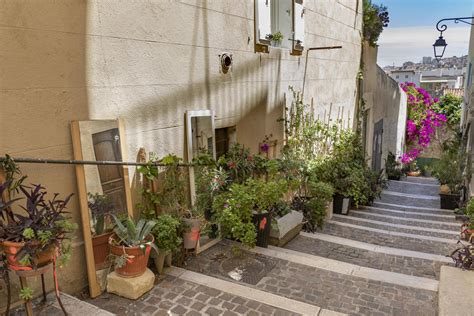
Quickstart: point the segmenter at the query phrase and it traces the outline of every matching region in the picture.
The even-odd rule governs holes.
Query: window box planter
[[[269,240],[269,244],[276,246],[281,247],[285,245],[299,234],[303,226],[303,213],[295,211],[291,211],[291,212],[277,219],[274,219],[274,223],[271,227]]]
[[[459,206],[460,194],[451,194],[439,193],[440,199],[440,208],[443,209],[453,210],[457,208]]]
[[[256,242],[256,246],[267,248],[269,243],[271,227],[271,214],[267,212],[263,213],[254,213],[253,216],[253,222],[256,228],[257,234]]]
[[[109,237],[110,252],[114,255],[119,257],[125,254],[127,258],[124,266],[120,267],[116,266],[114,271],[119,275],[126,278],[138,277],[146,272],[147,266],[151,250],[151,245],[154,241],[154,237],[150,234],[146,239],[145,247],[144,251],[140,246],[130,247],[122,246],[118,245],[117,236],[114,234]]]
[[[350,198],[339,194],[335,194],[333,200],[333,213],[336,214],[341,214],[346,215],[349,213],[350,203]]]

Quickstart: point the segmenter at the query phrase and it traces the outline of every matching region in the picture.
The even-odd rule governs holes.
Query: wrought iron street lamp
[[[454,23],[458,23],[461,22],[470,25],[474,25],[471,21],[474,21],[474,17],[458,17],[456,18],[447,18],[439,20],[436,25],[437,30],[440,32],[440,35],[433,45],[434,51],[434,55],[437,61],[439,62],[442,57],[443,57],[447,44],[445,40],[442,35],[445,30],[446,32],[447,26],[445,23],[441,24],[442,22],[447,21],[454,21]]]

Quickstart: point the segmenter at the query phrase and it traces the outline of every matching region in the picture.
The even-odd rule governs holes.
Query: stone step
[[[400,181],[388,180],[388,188],[387,190],[396,192],[412,194],[418,194],[425,195],[434,196],[438,197],[439,189],[439,185],[425,184],[416,183],[405,181]]]
[[[403,205],[395,203],[387,203],[379,200],[374,202],[373,206],[389,209],[400,210],[405,211],[422,212],[428,214],[452,215],[454,215],[454,211],[450,210],[442,209],[434,207],[425,207],[410,205]]]
[[[391,231],[389,232],[403,233],[425,237],[430,237],[435,238],[432,240],[445,241],[456,240],[456,238],[459,234],[459,230],[447,230],[408,225],[400,224],[395,224],[382,221],[378,220],[374,220],[351,216],[344,215],[334,214],[333,221],[368,227],[377,229]]]
[[[399,232],[389,231],[385,229],[378,229],[370,227],[340,222],[328,221],[323,228],[322,233],[353,240],[382,246],[402,249],[444,256],[450,254],[456,247],[456,240],[446,239],[441,239],[429,236],[424,236],[416,234],[411,234]]]
[[[403,180],[405,181],[415,183],[428,184],[435,185],[439,185],[438,180],[432,177],[414,177],[408,176]]]
[[[373,213],[401,217],[405,218],[424,219],[435,221],[447,222],[454,223],[459,223],[456,219],[455,215],[448,215],[440,214],[440,212],[430,212],[430,213],[422,211],[411,211],[400,209],[391,209],[382,207],[370,206],[364,206],[363,209],[369,210]],[[373,204],[376,205],[376,203]]]
[[[460,229],[460,224],[456,222],[444,222],[426,219],[409,218],[391,215],[381,214],[374,212],[369,209],[360,209],[358,210],[351,210],[349,214],[353,217],[382,221],[386,223],[406,225],[437,229],[446,230],[452,230],[456,231]]]
[[[400,205],[405,206],[412,206],[430,208],[440,208],[440,201],[439,197],[424,195],[411,195],[404,193],[395,192],[386,190],[382,192],[381,197],[379,201],[385,203]]]
[[[438,284],[436,280],[406,275],[363,267],[356,265],[338,261],[274,247],[254,249],[250,252],[242,249],[237,255],[232,249],[232,243],[225,241],[189,260],[187,269],[210,276],[284,297],[338,312],[362,315],[376,314],[389,315],[406,315],[437,314],[437,290]],[[246,281],[247,274],[253,277],[250,281]],[[256,262],[265,262],[261,266]]]
[[[368,249],[376,249],[375,245],[363,243],[364,248],[360,247],[354,247],[350,244],[342,242],[334,242],[329,238],[319,238],[313,234],[309,233],[302,233],[285,246],[285,248],[304,253],[358,265],[375,269],[433,279],[439,279],[440,266],[448,263],[441,261],[436,261],[406,256],[411,252],[400,250],[404,255],[402,256],[391,253],[383,253],[370,250]],[[427,255],[433,257],[440,257],[444,259],[442,256]],[[334,236],[319,234],[328,237]],[[342,240],[349,241],[349,240],[341,238]]]

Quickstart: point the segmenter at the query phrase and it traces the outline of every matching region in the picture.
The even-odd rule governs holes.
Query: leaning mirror
[[[124,153],[122,149],[121,124],[119,120],[108,120],[98,121],[76,121],[71,123],[74,152],[74,158],[86,162],[76,165],[76,173],[81,211],[83,231],[90,291],[91,298],[97,296],[104,290],[106,279],[110,264],[108,258],[109,253],[108,240],[112,233],[113,215],[119,217],[132,215],[132,211],[128,178],[128,170],[124,165],[114,163],[124,161]]]
[[[194,111],[187,111],[186,116],[186,130],[187,160],[189,163],[193,162],[194,166],[189,169],[189,177],[190,197],[193,211],[205,219],[205,224],[201,232],[200,238],[196,252],[198,253],[210,247],[218,242],[218,228],[212,221],[212,193],[210,189],[210,176],[214,170],[212,163],[216,158],[214,115],[212,110],[198,110]]]

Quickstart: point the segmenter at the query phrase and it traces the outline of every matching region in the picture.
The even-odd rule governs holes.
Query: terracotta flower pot
[[[469,229],[468,226],[470,226],[466,223],[461,226],[461,238],[467,241],[469,241],[471,237],[472,237],[474,233],[474,229]]]
[[[107,263],[107,258],[110,252],[109,245],[109,239],[113,232],[110,232],[92,237],[93,251],[95,266],[96,270],[100,270],[106,268],[108,264]]]
[[[185,219],[183,220],[185,224],[189,227],[187,231],[183,234],[183,245],[185,249],[195,249],[200,238],[200,220],[197,218],[191,218],[189,219]]]
[[[121,276],[129,278],[136,277],[142,275],[146,270],[151,250],[150,244],[154,242],[154,238],[151,234],[147,237],[147,241],[145,251],[143,251],[139,246],[133,247],[117,246],[115,240],[116,235],[114,234],[109,237],[110,252],[114,255],[117,256],[127,255],[127,259],[125,265],[122,267],[115,267],[115,272]]]
[[[421,171],[417,170],[419,171],[408,171],[407,174],[408,176],[419,177],[421,175]]]
[[[19,262],[19,258],[16,257],[23,247],[24,247],[25,243],[21,242],[3,241],[1,244],[6,255],[7,261],[9,266],[12,270],[23,271],[34,270],[33,266],[40,267],[49,264],[54,258],[57,255],[57,251],[56,247],[52,246],[46,250],[43,251],[36,254],[32,259],[33,265],[24,265]]]

